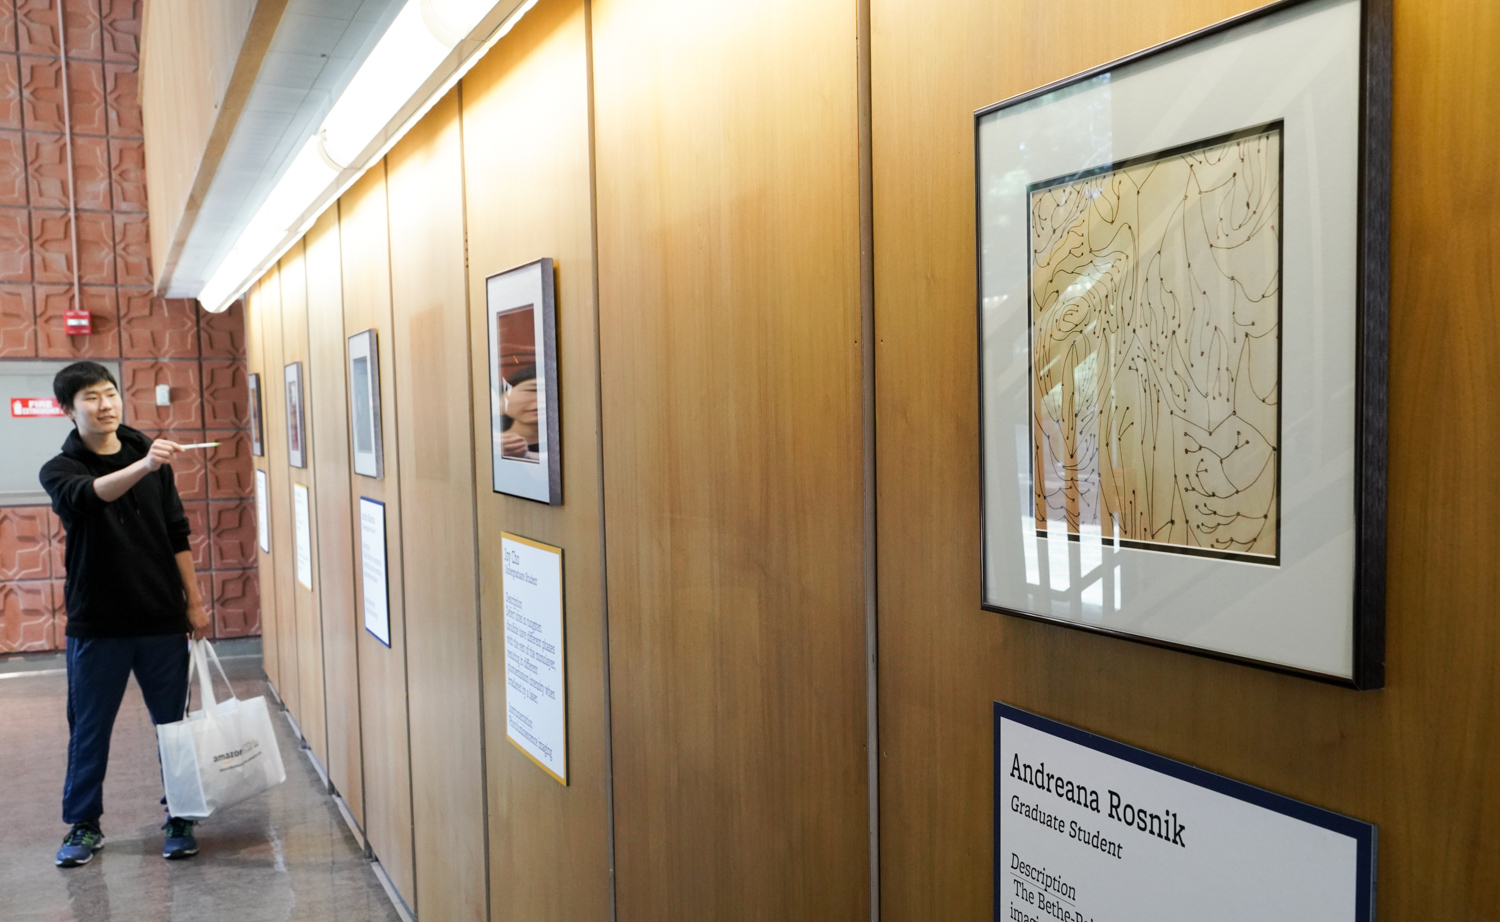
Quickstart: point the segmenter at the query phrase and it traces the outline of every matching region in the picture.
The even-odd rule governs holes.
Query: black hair
[[[109,370],[101,364],[90,361],[79,361],[71,364],[62,369],[55,375],[53,385],[54,394],[61,407],[68,410],[72,409],[75,396],[83,389],[105,382],[118,388],[118,384]]]
[[[535,365],[530,365],[522,368],[510,376],[505,378],[506,384],[512,388],[537,377]]]

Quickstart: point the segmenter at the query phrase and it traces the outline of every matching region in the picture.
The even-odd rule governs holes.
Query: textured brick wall
[[[119,360],[129,425],[186,442],[219,440],[225,444],[177,466],[177,483],[193,526],[195,559],[220,638],[260,633],[254,522],[242,310],[237,306],[223,315],[205,315],[193,302],[153,298],[147,227],[143,145],[136,83],[141,0],[64,0],[64,42],[78,228],[78,261],[73,266],[61,67],[56,0],[0,0],[0,360],[102,358]],[[50,650],[63,644],[62,531],[47,507],[0,507],[0,653]],[[93,336],[71,337],[64,332],[63,311],[72,308],[75,267],[84,308],[92,312]],[[171,406],[155,406],[156,385],[171,385]]]

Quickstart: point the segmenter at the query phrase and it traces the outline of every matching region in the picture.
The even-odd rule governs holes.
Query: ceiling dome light
[[[429,31],[438,40],[450,49],[468,36],[479,22],[495,5],[494,0],[420,0],[422,18]]]

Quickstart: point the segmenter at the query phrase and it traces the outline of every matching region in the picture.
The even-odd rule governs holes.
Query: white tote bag
[[[224,674],[216,654],[208,640],[192,640],[189,690],[195,673],[199,681],[202,709],[190,713],[186,719],[157,726],[160,756],[170,816],[186,819],[203,819],[222,809],[272,788],[285,780],[285,772],[265,698],[215,700],[209,668],[210,659],[223,678]]]

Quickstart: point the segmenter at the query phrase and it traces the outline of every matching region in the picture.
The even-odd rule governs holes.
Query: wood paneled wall
[[[407,662],[417,911],[423,918],[476,919],[485,915],[485,835],[478,604],[469,362],[465,361],[469,339],[465,246],[463,169],[458,94],[453,90],[388,154],[390,273],[395,335],[388,339],[395,363],[395,400],[401,479]]]
[[[262,378],[264,466],[268,473],[273,582],[262,584],[261,597],[274,605],[274,616],[262,624],[263,647],[274,647],[276,689],[281,700],[295,715],[301,713],[299,689],[300,669],[297,644],[295,552],[292,523],[291,469],[288,462],[286,394],[282,303],[279,273],[269,273],[262,279],[247,302],[247,313],[257,317],[264,357]]]
[[[704,3],[699,0],[595,0],[593,7],[596,190],[618,911],[620,920],[697,919],[850,920],[868,918],[865,622],[856,6],[851,2]]]
[[[306,729],[308,707],[326,714],[326,764],[402,894],[424,917],[508,920],[861,919],[869,915],[863,485],[858,2],[729,4],[665,0],[543,0],[250,294],[251,365],[263,378],[274,553],[261,556],[267,670]],[[888,921],[987,918],[991,910],[991,701],[1001,700],[1380,824],[1382,919],[1487,918],[1500,896],[1500,810],[1490,802],[1500,759],[1496,550],[1483,515],[1500,497],[1488,469],[1500,431],[1486,395],[1500,386],[1499,335],[1488,321],[1500,207],[1485,194],[1500,85],[1500,8],[1479,0],[1397,0],[1388,689],[1362,693],[980,611],[972,110],[1247,9],[1252,0],[1037,4],[1021,0],[869,1],[875,331],[880,777],[880,911]],[[565,503],[551,508],[490,491],[484,277],[545,255],[556,259]],[[504,633],[498,546],[502,529],[558,545],[565,550],[570,786],[557,785],[505,742]],[[294,589],[282,365],[305,354],[313,432],[320,633],[306,631]],[[373,327],[379,335],[385,477],[350,476],[344,336]],[[392,646],[363,631],[354,508],[361,494],[387,503]]]
[[[603,602],[595,312],[587,63],[587,15],[582,0],[543,0],[463,82],[463,121],[469,255],[470,349],[475,440],[473,505],[478,514],[487,751],[491,916],[493,922],[561,922],[609,919],[610,877],[604,611]],[[492,491],[488,357],[485,277],[544,256],[555,259],[564,504],[554,508]],[[506,740],[505,638],[500,545],[503,530],[564,548],[569,784],[563,788]]]
[[[345,336],[374,328],[380,346],[378,363],[385,475],[380,480],[355,476],[351,488],[351,507],[357,523],[359,497],[364,496],[385,503],[391,645],[387,647],[366,630],[358,630],[358,669],[365,816],[364,832],[407,903],[416,901],[407,673],[400,446],[402,435],[397,429],[397,395],[393,345],[396,334],[392,310],[386,171],[383,162],[364,175],[340,200],[340,236]],[[354,563],[357,613],[363,611],[362,562],[356,553]]]
[[[320,524],[315,514],[318,493],[315,474],[315,448],[319,421],[314,412],[311,396],[315,386],[310,373],[307,285],[303,241],[299,241],[279,260],[277,274],[281,297],[282,364],[300,363],[304,436],[303,456],[306,467],[286,467],[290,483],[282,504],[291,524],[291,618],[297,656],[297,717],[305,740],[322,762],[326,762],[327,747],[321,611],[317,573],[321,557]],[[312,587],[305,586],[296,578],[295,489],[299,485],[308,491]]]
[[[321,615],[327,746],[324,762],[331,783],[340,792],[357,822],[363,822],[363,791],[357,646],[362,620],[355,598],[355,526],[351,493],[351,465],[340,242],[337,208],[323,214],[304,241],[308,308],[308,411],[317,420],[309,435],[312,451],[311,462],[319,489],[313,496],[320,553],[315,559]]]
[[[248,372],[258,374],[261,382],[262,417],[262,446],[265,456],[252,458],[255,470],[267,473],[266,486],[269,494],[271,464],[270,448],[272,393],[270,389],[271,363],[265,344],[265,329],[268,311],[262,292],[264,282],[256,282],[245,295],[245,313]],[[279,691],[281,684],[277,598],[279,582],[276,568],[282,557],[275,537],[273,524],[270,536],[270,553],[261,550],[257,539],[257,563],[260,592],[260,615],[264,669]],[[267,495],[267,509],[273,507],[277,497]]]
[[[925,4],[872,0],[880,601],[879,638],[882,915],[888,921],[988,918],[991,910],[992,699],[1006,702],[1380,824],[1380,918],[1394,922],[1491,917],[1500,894],[1500,812],[1492,795],[1500,762],[1495,673],[1500,644],[1495,561],[1500,545],[1485,517],[1500,497],[1490,468],[1500,425],[1484,396],[1500,387],[1492,291],[1500,266],[1493,239],[1500,213],[1494,197],[1468,194],[1489,181],[1500,91],[1500,7],[1482,0],[1398,0],[1395,35],[1388,688],[1363,693],[980,611],[979,491],[974,269],[973,110],[1251,8],[1247,0],[1169,0],[1040,4],[1015,0],[946,0]]]

